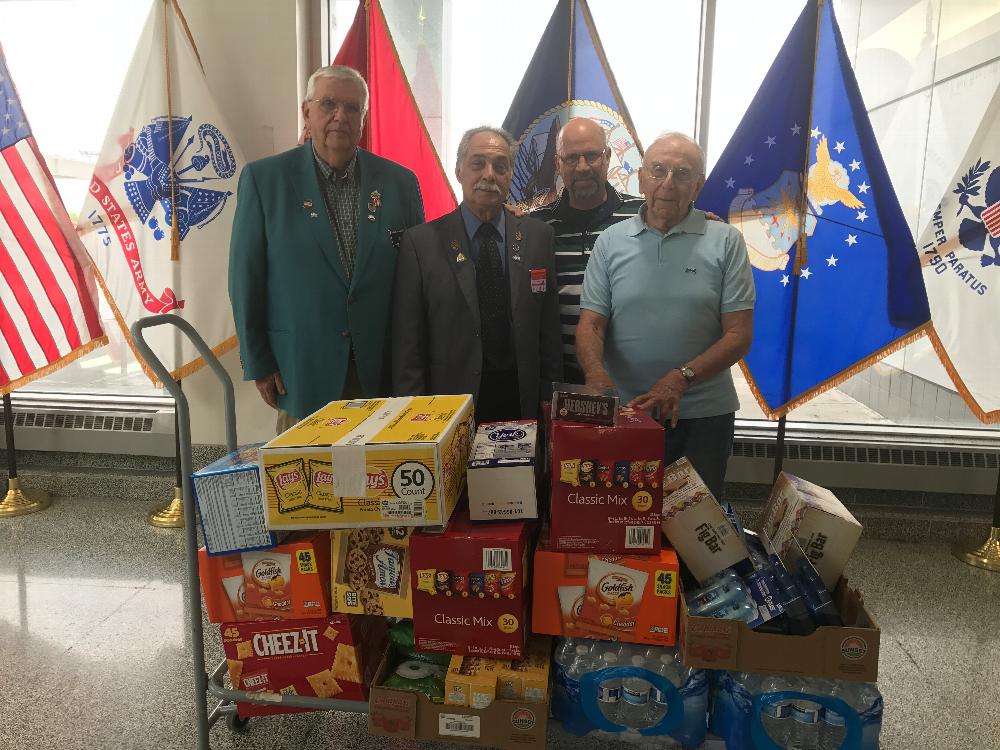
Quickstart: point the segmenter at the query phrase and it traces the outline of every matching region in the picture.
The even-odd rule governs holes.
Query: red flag
[[[0,394],[5,394],[26,383],[54,371],[106,341],[98,315],[96,287],[92,266],[75,232],[28,125],[0,49]]]
[[[419,180],[424,206],[425,217],[429,221],[453,210],[458,204],[412,93],[378,0],[361,2],[353,23],[333,63],[347,65],[359,71],[368,83],[370,91],[369,113],[361,141],[361,146],[383,157],[397,162],[412,170]]]

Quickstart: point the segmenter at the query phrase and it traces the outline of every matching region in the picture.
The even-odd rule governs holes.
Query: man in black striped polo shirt
[[[604,229],[636,214],[644,202],[641,198],[620,193],[606,180],[611,154],[603,128],[591,119],[581,117],[570,119],[558,134],[556,150],[556,167],[565,187],[557,200],[530,213],[532,217],[550,224],[555,231],[555,250],[565,382],[583,383],[583,375],[577,362],[575,348],[575,331],[579,315],[580,292],[587,263],[597,237]]]

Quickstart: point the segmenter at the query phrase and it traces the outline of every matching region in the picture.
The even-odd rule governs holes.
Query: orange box
[[[324,617],[330,613],[330,544],[328,531],[310,531],[289,534],[284,542],[268,549],[221,555],[208,555],[204,547],[199,550],[199,572],[206,613],[210,622],[236,622]]]
[[[558,552],[549,548],[547,539],[542,539],[534,555],[533,586],[532,631],[543,634],[602,639],[615,639],[627,642],[669,646],[676,643],[679,594],[679,568],[676,553],[671,548],[664,548],[655,556],[631,556]]]

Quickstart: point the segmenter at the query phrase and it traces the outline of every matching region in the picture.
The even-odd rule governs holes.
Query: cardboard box
[[[444,525],[452,513],[464,488],[468,455],[474,429],[472,397],[464,395],[413,397],[332,402],[261,447],[261,474],[267,523],[270,529],[335,528]]]
[[[536,490],[536,460],[537,422],[531,420],[496,423],[485,423],[478,426],[471,452],[468,467],[468,490],[470,517],[474,520],[506,520],[538,517]]]
[[[328,532],[314,531],[289,534],[281,544],[268,549],[217,556],[207,555],[204,547],[199,550],[199,573],[207,617],[210,622],[236,622],[324,617],[330,613],[330,583],[326,573],[330,564]]]
[[[192,474],[195,498],[206,548],[209,555],[264,548],[274,545],[277,538],[268,529],[263,509],[259,468],[259,450],[261,442],[242,447]]]
[[[880,628],[865,607],[860,593],[850,588],[846,579],[841,579],[833,593],[834,600],[847,627],[822,626],[809,635],[787,635],[757,632],[741,621],[689,616],[682,592],[679,647],[684,665],[697,668],[730,670],[738,672],[781,672],[813,677],[871,682],[877,682],[880,644]]]
[[[570,552],[597,552],[627,554],[657,554],[661,545],[660,523],[662,504],[662,463],[664,440],[662,427],[643,412],[621,409],[616,427],[603,427],[553,420],[550,433],[552,458],[550,543],[555,550]]]
[[[546,744],[549,704],[496,699],[486,708],[480,709],[433,703],[426,696],[416,692],[385,687],[382,683],[388,672],[388,661],[384,659],[377,673],[369,698],[369,730],[370,734],[414,740],[455,742],[468,745],[498,747],[514,750],[545,750]]]
[[[279,622],[223,623],[220,628],[230,676],[234,689],[351,700],[367,700],[370,683],[386,646],[386,620],[379,618],[335,614],[323,619],[304,619]],[[237,702],[240,717],[309,710],[270,704],[256,704]]]
[[[488,707],[496,698],[501,661],[484,657],[466,656],[452,656],[445,680],[445,693],[444,704],[480,708]]]
[[[679,568],[676,553],[671,549],[662,549],[657,556],[589,555],[554,551],[542,540],[534,554],[532,632],[581,638],[608,639],[667,646],[676,644]],[[617,605],[627,596],[632,598],[623,614]],[[641,580],[642,590],[637,587]]]
[[[572,421],[614,427],[619,410],[619,396],[615,391],[610,392],[582,385],[558,383],[553,385],[552,412],[553,419],[560,421]]]
[[[844,505],[829,490],[782,471],[778,477],[761,515],[761,530],[773,543],[779,555],[793,536],[813,564],[828,589],[833,591],[862,533],[862,526]]]
[[[551,639],[533,635],[528,641],[524,658],[519,660],[501,660],[484,657],[453,656],[446,677],[445,704],[485,708],[496,698],[541,703],[547,702],[551,659]]]
[[[412,619],[412,590],[411,586],[409,538],[413,528],[406,527],[330,530],[331,560],[331,611]]]
[[[418,650],[463,655],[522,658],[528,622],[527,576],[530,570],[526,563],[532,527],[529,521],[509,521],[474,524],[469,520],[468,511],[463,509],[453,517],[443,534],[419,530],[413,533],[410,540],[415,645]]]
[[[702,583],[721,571],[750,557],[747,548],[723,509],[687,459],[682,458],[666,468],[664,475],[662,528],[671,544],[697,580]]]

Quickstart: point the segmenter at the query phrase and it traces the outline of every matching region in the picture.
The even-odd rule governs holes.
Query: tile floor
[[[181,533],[149,528],[142,504],[57,498],[49,511],[0,523],[0,748],[24,750],[136,749],[183,750],[193,747],[189,646]],[[1000,576],[957,563],[944,546],[863,540],[850,565],[848,576],[862,591],[883,629],[880,684],[886,700],[882,747],[891,750],[996,750],[1000,742]],[[233,735],[221,723],[212,730],[212,747],[258,749],[408,748],[416,744],[368,737],[364,716],[327,713],[256,719],[247,734]],[[584,750],[600,743],[567,737],[557,727],[550,731],[550,747]],[[217,629],[207,625],[209,662],[221,659]]]

